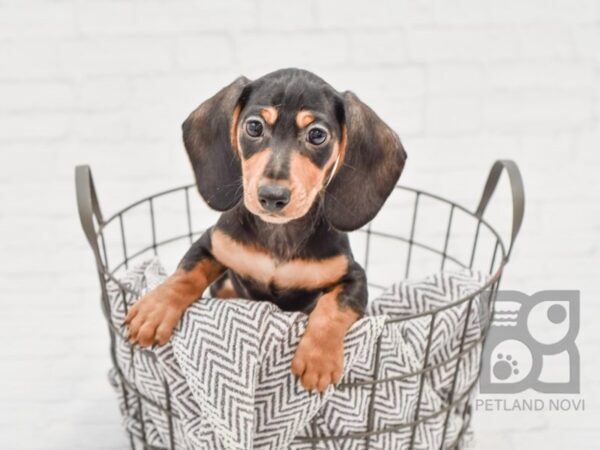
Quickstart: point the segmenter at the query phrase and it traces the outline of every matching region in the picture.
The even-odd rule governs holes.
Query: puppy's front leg
[[[212,229],[209,229],[193,244],[184,257],[175,273],[167,278],[163,283],[142,297],[129,311],[125,322],[129,328],[129,339],[143,347],[150,346],[156,342],[162,345],[168,341],[174,329],[187,307],[196,301],[210,284],[224,272],[225,267],[214,258],[211,253],[211,235]]]
[[[310,390],[316,389],[320,393],[324,392],[329,384],[339,382],[343,373],[343,360],[344,340],[346,333],[351,326],[364,312],[367,301],[367,288],[365,275],[363,269],[354,262],[340,284],[320,296],[314,309],[310,314],[307,326],[292,362],[292,371],[300,380],[305,389]]]

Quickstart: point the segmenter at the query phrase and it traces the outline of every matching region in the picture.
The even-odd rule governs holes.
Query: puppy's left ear
[[[340,146],[341,167],[325,190],[324,209],[326,218],[333,227],[341,231],[350,231],[360,228],[374,218],[395,186],[404,166],[407,155],[396,133],[379,118],[374,111],[361,101],[351,92],[344,92],[343,97],[343,135]]]
[[[192,112],[182,125],[184,144],[194,171],[197,185],[200,193],[209,206],[221,212],[230,209],[238,203],[241,198],[242,190],[242,179],[241,166],[236,147],[237,143],[236,127],[244,90],[249,83],[248,79],[244,77],[239,77],[212,97],[200,105],[196,110]]]

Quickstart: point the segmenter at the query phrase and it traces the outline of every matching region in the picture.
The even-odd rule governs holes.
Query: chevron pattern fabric
[[[447,448],[459,438],[469,389],[477,379],[480,355],[481,318],[484,308],[479,298],[438,311],[434,316],[409,317],[445,306],[479,289],[487,278],[478,272],[440,272],[423,280],[398,282],[369,304],[368,314],[351,327],[345,340],[344,375],[340,387],[331,387],[322,395],[306,392],[290,371],[291,362],[306,325],[307,317],[304,313],[283,312],[271,303],[246,300],[202,299],[187,310],[169,344],[152,350],[133,349],[119,333],[115,339],[116,365],[110,372],[111,381],[117,392],[124,425],[129,432],[157,448],[234,450],[241,449],[325,449],[329,450],[390,449],[415,449]],[[160,283],[167,276],[156,258],[130,271],[120,282],[138,292],[144,292]],[[137,299],[110,282],[109,289],[112,322],[119,330],[128,309]],[[375,430],[393,430],[371,436],[368,442],[359,434]],[[307,438],[328,438],[314,446]],[[394,379],[373,385],[370,381],[383,378]],[[361,386],[343,387],[350,382],[363,382]],[[332,438],[343,435],[360,435],[341,440]],[[391,317],[400,321],[386,324]],[[417,373],[428,366],[422,377]],[[174,412],[170,419],[165,410]],[[456,405],[447,408],[452,399]],[[144,397],[141,401],[134,389]]]

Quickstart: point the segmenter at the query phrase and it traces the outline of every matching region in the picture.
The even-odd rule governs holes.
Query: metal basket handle
[[[108,298],[104,276],[104,264],[101,257],[98,243],[96,227],[94,221],[100,226],[104,225],[103,217],[100,208],[90,167],[87,165],[80,165],[75,168],[75,182],[77,202],[80,222],[88,242],[94,254],[101,289],[103,310],[106,317],[108,317],[109,311],[109,307]]]
[[[97,259],[101,264],[96,228],[94,224],[94,219],[100,226],[103,222],[103,220],[97,197],[90,166],[86,165],[80,165],[75,168],[75,179],[77,202],[80,221],[84,232],[89,243]]]
[[[496,188],[503,169],[505,169],[509,177],[512,192],[513,214],[511,238],[506,257],[508,259],[510,255],[515,241],[521,227],[524,215],[525,201],[524,187],[520,171],[516,163],[511,160],[497,160],[491,167],[480,201],[475,213],[478,218],[482,218],[490,199]]]

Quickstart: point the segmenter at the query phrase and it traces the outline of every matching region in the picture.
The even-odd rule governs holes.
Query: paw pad
[[[500,353],[497,356],[497,360],[493,367],[493,372],[497,379],[502,380],[508,380],[511,376],[519,374],[518,361],[514,360],[510,354],[504,355]]]

